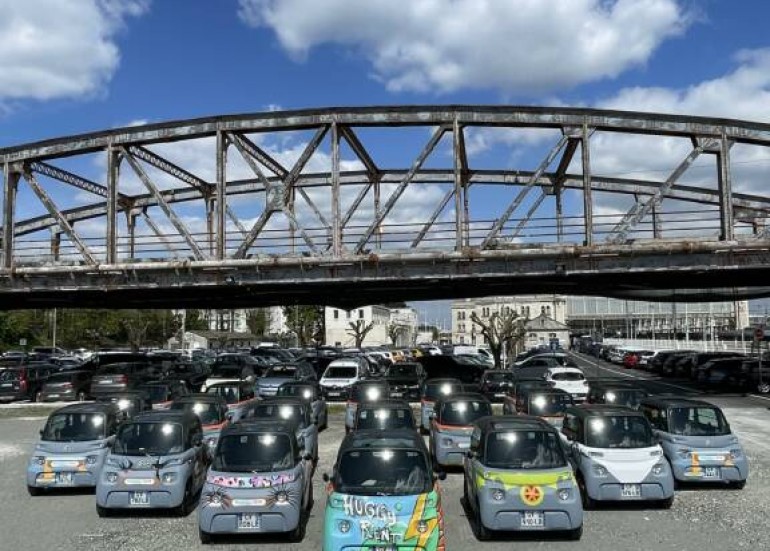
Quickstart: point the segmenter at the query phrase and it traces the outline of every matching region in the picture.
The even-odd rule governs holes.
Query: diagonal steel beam
[[[453,188],[446,193],[439,204],[434,211],[426,224],[423,226],[418,235],[411,244],[411,248],[415,248],[424,238],[427,233],[435,223],[439,215],[446,207],[453,196],[456,197],[456,189]],[[471,187],[469,183],[466,188]]]
[[[712,141],[704,142],[699,143],[675,169],[670,175],[665,182],[663,182],[655,193],[642,202],[635,203],[624,216],[622,220],[615,226],[606,240],[607,243],[619,244],[625,241],[629,232],[646,216],[649,214],[653,207],[659,206],[663,198],[682,175],[703,152],[712,145]]]
[[[340,226],[344,229],[350,220],[357,210],[361,203],[372,187],[373,182],[369,180],[359,192],[353,202],[348,209],[345,214],[343,218]]]
[[[568,140],[567,135],[562,135],[559,141],[552,148],[536,170],[531,176],[514,200],[508,207],[499,219],[495,223],[490,231],[479,246],[483,249],[487,248],[490,243],[499,233],[510,218],[513,213],[520,205],[529,192],[535,185],[546,170],[566,144]]]
[[[243,236],[247,235],[248,231],[236,215],[229,205],[226,205],[226,211],[227,215],[231,220],[234,224],[238,230]]]
[[[382,222],[392,209],[396,202],[404,192],[414,176],[420,169],[448,129],[446,126],[440,126],[434,133],[429,141],[423,149],[401,182],[388,199],[384,207],[375,217],[356,246],[355,253],[360,254],[368,241]]]
[[[264,187],[268,194],[272,191],[273,185],[256,162],[255,160],[259,154],[251,147],[256,147],[251,141],[238,134],[231,133],[227,136],[239,152],[244,160],[255,174]]]
[[[160,191],[151,180],[136,159],[129,153],[127,148],[123,148],[125,158],[139,178],[148,190],[154,197],[157,203],[177,230],[184,238],[191,250],[196,260],[202,260],[206,257],[185,225],[168,204]]]
[[[61,229],[75,245],[88,264],[96,266],[97,262],[89,249],[50,198],[46,191],[40,186],[31,170],[27,166],[23,170],[23,176],[37,197],[49,212],[57,221]]]
[[[311,250],[315,253],[319,252],[314,243],[307,233],[304,228],[300,225],[291,209],[287,206],[288,207],[284,207],[282,211],[289,220],[291,225],[294,230],[299,232],[301,236]]]
[[[364,165],[367,171],[368,172],[373,175],[379,173],[379,169],[353,130],[348,126],[339,125],[340,133],[345,139],[354,153]]]
[[[108,198],[108,188],[105,186],[60,168],[41,161],[29,163],[31,171],[57,180],[77,188],[105,198]],[[130,198],[123,194],[118,194],[118,201],[125,205],[130,203]]]
[[[258,146],[244,134],[235,134],[231,133],[230,136],[237,135],[245,149],[248,150],[249,154],[255,159],[281,179],[285,179],[288,175],[289,171],[284,167],[268,153]]]
[[[142,146],[131,146],[127,149],[133,156],[191,186],[199,191],[204,197],[213,194],[214,186],[168,160]]]
[[[324,125],[318,129],[313,137],[308,143],[299,158],[295,163],[289,173],[284,179],[284,200],[286,205],[290,200],[290,193],[305,166],[315,152],[329,130],[329,125]]]
[[[247,234],[233,256],[236,259],[241,259],[245,258],[246,254],[275,211],[273,209],[266,207]]]
[[[525,225],[531,218],[535,212],[539,207],[548,194],[544,191],[541,191],[541,193],[531,206],[524,218],[520,220],[514,231],[509,238],[511,241],[517,237]]]
[[[179,257],[179,252],[169,241],[166,235],[162,233],[159,227],[155,223],[146,211],[143,210],[141,213],[142,217],[146,224],[155,234],[163,243],[169,252],[176,257]]]

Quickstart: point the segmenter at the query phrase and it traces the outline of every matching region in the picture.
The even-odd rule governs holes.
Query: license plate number
[[[112,380],[102,380],[98,383],[101,384],[111,384],[112,382]]]
[[[132,506],[145,506],[149,505],[149,496],[148,492],[140,491],[135,492],[131,492],[129,496],[129,504]]]
[[[69,485],[73,484],[73,473],[69,472],[61,472],[56,474],[56,483],[62,485]]]
[[[256,514],[240,514],[238,518],[238,529],[259,529],[259,516]]]
[[[399,398],[403,396],[403,393],[401,392],[391,392],[391,397],[395,398]]]
[[[640,485],[636,484],[623,484],[621,491],[621,496],[624,498],[637,498],[641,497],[641,489]]]
[[[524,512],[521,518],[521,526],[530,528],[535,527],[544,527],[544,514],[541,512]]]
[[[704,478],[720,478],[720,469],[717,467],[706,467],[704,468],[703,469],[703,474]]]

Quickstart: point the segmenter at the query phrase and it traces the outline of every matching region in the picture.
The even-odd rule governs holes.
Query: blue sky
[[[29,0],[0,0],[0,142],[0,146],[147,121],[159,121],[229,113],[322,106],[437,103],[579,105],[734,117],[768,122],[770,113],[770,45],[765,28],[770,17],[770,3],[760,0],[509,0],[410,0],[397,10],[392,0]],[[488,135],[478,137],[476,158],[533,166],[550,146],[549,140]],[[756,191],[769,165],[754,151],[737,152],[749,161],[744,188]],[[676,156],[664,161],[652,153],[649,160],[637,162],[634,169],[654,173],[676,165]],[[629,157],[632,147],[608,146],[607,168]],[[403,157],[413,156],[428,137],[415,135]],[[625,207],[608,201],[600,206],[611,212]],[[438,316],[436,307],[426,307],[430,319]],[[289,146],[300,150],[303,135]]]

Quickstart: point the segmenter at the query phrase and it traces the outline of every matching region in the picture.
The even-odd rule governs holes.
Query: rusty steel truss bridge
[[[770,295],[770,181],[770,125],[736,120],[589,109],[497,106],[410,106],[336,108],[220,116],[107,130],[0,149],[3,182],[0,275],[0,309],[48,307],[182,307],[223,308],[295,303],[332,304],[345,307],[377,302],[550,292],[674,300],[731,299]],[[661,156],[674,161],[661,170]]]

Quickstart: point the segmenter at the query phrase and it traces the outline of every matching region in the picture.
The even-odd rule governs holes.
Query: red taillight
[[[121,375],[115,378],[116,382],[120,383],[125,384],[128,382],[128,377],[125,375]]]

